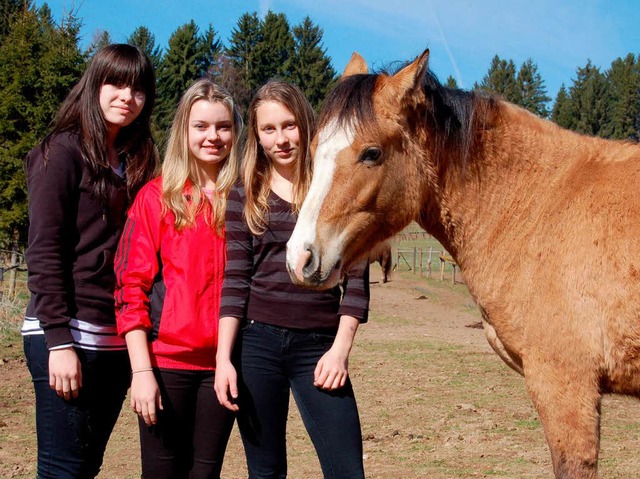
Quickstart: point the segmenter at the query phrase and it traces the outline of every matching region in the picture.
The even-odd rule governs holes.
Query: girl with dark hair
[[[155,99],[155,77],[150,60],[138,47],[114,43],[95,53],[82,77],[62,104],[54,120],[51,133],[27,155],[26,164],[29,205],[29,241],[26,256],[31,297],[22,330],[25,354],[35,388],[38,449],[37,478],[94,478],[99,472],[107,442],[120,411],[130,382],[130,367],[124,340],[117,336],[114,303],[115,278],[113,260],[128,205],[142,185],[155,176],[159,158],[150,131],[150,119]]]
[[[285,268],[286,245],[295,225],[296,217],[309,187],[312,169],[309,149],[314,127],[313,111],[301,91],[291,83],[273,81],[259,89],[250,106],[247,142],[243,158],[242,185],[235,185],[229,196],[226,215],[227,259],[221,303],[215,391],[221,404],[236,412],[247,459],[249,478],[285,478],[287,473],[286,427],[291,391],[316,450],[325,478],[364,478],[361,429],[354,393],[348,374],[348,358],[358,325],[368,319],[368,265],[365,261],[348,273],[343,291],[338,287],[325,291],[313,291],[294,286]]]
[[[143,477],[151,479],[175,478],[212,479],[220,477],[224,454],[235,416],[216,401],[213,389],[219,305],[225,262],[224,212],[229,191],[236,181],[239,163],[237,142],[242,128],[241,116],[230,95],[208,77],[197,81],[183,94],[175,114],[160,177],[151,181],[140,191],[130,211],[116,255],[116,318],[119,332],[126,340],[132,367],[131,406],[139,417]]]

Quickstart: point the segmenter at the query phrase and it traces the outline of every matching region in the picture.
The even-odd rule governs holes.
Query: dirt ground
[[[394,274],[388,284],[378,283],[379,270],[374,268],[370,322],[359,329],[350,363],[350,372],[358,398],[363,431],[365,465],[368,478],[553,478],[549,456],[540,424],[527,396],[523,379],[503,364],[491,350],[479,325],[480,317],[464,286],[424,279],[409,273]],[[35,450],[33,394],[18,338],[12,345],[4,345],[0,353],[0,478],[34,478]],[[640,428],[638,403],[626,398],[610,397],[604,401],[600,469],[602,478],[639,478],[640,462],[637,455]],[[139,478],[139,454],[135,416],[125,407],[111,439],[100,478]],[[292,402],[289,426],[289,478],[321,478],[319,464]],[[247,477],[239,434],[234,430],[225,461],[223,478]]]

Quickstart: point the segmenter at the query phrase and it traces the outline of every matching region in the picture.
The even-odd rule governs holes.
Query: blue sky
[[[82,42],[86,47],[98,30],[108,30],[115,42],[124,42],[137,26],[144,25],[155,34],[157,46],[166,47],[170,36],[178,27],[192,19],[204,30],[211,22],[222,41],[226,43],[241,14],[255,11],[262,17],[269,9],[286,14],[292,26],[299,23],[307,15],[324,30],[324,45],[337,71],[341,72],[354,51],[358,51],[372,67],[378,68],[394,62],[412,59],[428,47],[431,51],[430,68],[443,82],[451,74],[462,88],[470,88],[484,76],[495,53],[505,59],[513,59],[518,68],[529,57],[535,62],[545,82],[549,96],[554,99],[562,83],[571,84],[577,68],[584,66],[589,59],[603,70],[608,68],[613,60],[629,53],[640,54],[640,9],[634,0],[336,0],[49,0],[48,4],[57,19],[63,12],[73,9],[83,21]]]

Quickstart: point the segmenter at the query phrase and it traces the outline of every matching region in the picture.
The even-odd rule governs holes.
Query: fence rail
[[[452,284],[462,282],[458,273],[458,267],[446,250],[431,246],[427,247],[402,247],[403,242],[431,240],[431,235],[424,231],[404,231],[395,235],[394,261],[395,269],[401,271],[410,271],[423,277],[433,278],[438,272],[440,281],[450,280]],[[22,279],[18,279],[18,272],[27,271],[23,252],[0,249],[0,296],[13,300],[16,296],[18,282],[24,290],[25,284],[24,275],[20,275]]]
[[[458,276],[458,266],[448,253],[444,250],[439,250],[432,247],[424,248],[420,247],[404,248],[399,247],[395,252],[395,268],[400,271],[407,270],[424,277],[433,278],[436,270],[439,271],[439,277],[440,281],[444,281],[447,276],[453,285],[460,282]]]

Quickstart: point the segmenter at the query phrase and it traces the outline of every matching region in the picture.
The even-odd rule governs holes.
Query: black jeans
[[[219,404],[213,388],[214,378],[214,371],[199,371],[164,369],[156,369],[154,373],[160,389],[164,409],[158,413],[158,423],[148,428],[142,419],[139,420],[142,460],[142,477],[146,479],[216,479],[220,477],[224,455],[235,417],[233,413]]]
[[[306,428],[316,449],[325,478],[359,479],[364,477],[361,428],[355,397],[350,380],[341,390],[328,392],[313,386],[314,370],[319,360],[331,347],[335,338],[335,332],[325,332],[285,329],[249,320],[241,329],[237,360],[240,384],[238,422],[245,450],[250,479],[285,478],[287,473],[286,442],[286,427],[291,390]]]
[[[92,351],[75,348],[82,366],[83,383],[78,398],[67,401],[61,398],[50,388],[48,366],[49,353],[43,335],[24,336],[23,342],[27,365],[33,380],[36,402],[36,422],[38,449],[38,460],[37,469],[38,479],[91,479],[98,475],[108,440],[118,417],[130,382],[130,365],[127,351]]]

